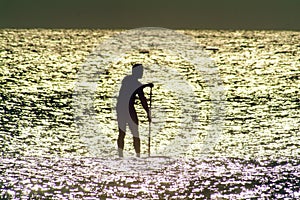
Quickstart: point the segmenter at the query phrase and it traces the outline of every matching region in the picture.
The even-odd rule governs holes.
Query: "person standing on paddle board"
[[[124,140],[126,133],[126,129],[127,123],[133,136],[133,142],[135,151],[137,157],[140,157],[140,141],[138,127],[138,120],[137,113],[134,106],[136,97],[137,94],[146,112],[149,122],[151,122],[151,118],[149,109],[146,98],[143,91],[144,87],[153,87],[153,83],[145,84],[144,85],[137,80],[143,77],[143,68],[142,64],[134,64],[132,67],[132,74],[125,77],[122,81],[122,83],[117,101],[117,108],[116,106],[119,133],[117,141],[119,157],[123,157]]]

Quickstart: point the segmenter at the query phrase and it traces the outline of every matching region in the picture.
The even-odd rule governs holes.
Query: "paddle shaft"
[[[148,141],[148,157],[150,157],[151,140],[151,118],[152,118],[151,114],[152,98],[152,87],[150,87],[150,97],[149,112],[149,119],[150,117],[149,122],[149,126]]]

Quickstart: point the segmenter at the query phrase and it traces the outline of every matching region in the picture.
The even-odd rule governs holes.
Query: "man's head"
[[[137,78],[137,79],[142,78],[143,74],[143,65],[141,64],[134,64],[132,67],[132,75]]]

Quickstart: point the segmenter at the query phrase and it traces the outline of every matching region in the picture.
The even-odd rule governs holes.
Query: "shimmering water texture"
[[[100,44],[98,48],[94,50],[80,69],[77,80],[73,97],[74,102],[76,125],[83,140],[87,143],[90,153],[94,156],[106,156],[112,158],[115,154],[115,144],[109,141],[118,130],[116,115],[116,100],[119,94],[120,84],[123,78],[131,73],[132,63],[143,63],[145,73],[140,82],[144,83],[154,83],[152,103],[152,134],[152,154],[163,156],[183,156],[204,153],[209,153],[209,149],[213,147],[222,132],[224,110],[224,90],[217,68],[202,47],[189,36],[171,30],[155,28],[141,28],[127,31],[116,35]],[[138,110],[141,120],[140,133],[144,146],[142,153],[146,154],[146,143],[148,135],[148,123],[142,108]],[[110,111],[107,115],[99,115],[104,107]],[[148,92],[146,96],[149,100],[149,89],[144,88]],[[196,144],[197,148],[193,148],[192,144]],[[104,101],[102,95],[107,95]],[[134,152],[127,148],[127,152]]]
[[[281,199],[300,199],[300,193],[300,132],[300,96],[299,92],[300,80],[300,32],[274,31],[206,31],[182,30],[177,33],[191,37],[203,49],[203,53],[214,60],[224,91],[222,98],[216,100],[210,89],[211,85],[203,73],[199,72],[191,62],[182,56],[163,49],[140,46],[133,51],[126,52],[96,73],[99,78],[93,94],[92,106],[94,115],[88,122],[97,123],[102,130],[93,134],[89,128],[84,134],[85,121],[81,121],[85,115],[90,116],[90,110],[77,114],[80,97],[77,89],[83,67],[97,66],[98,45],[119,31],[103,30],[1,30],[0,32],[0,88],[1,92],[0,109],[1,122],[0,129],[0,197],[6,199],[26,199],[30,198],[47,199],[111,199],[124,198],[147,199]],[[168,156],[163,158],[147,158],[147,118],[139,104],[138,108],[143,159],[135,158],[131,135],[128,133],[125,140],[125,159],[118,159],[116,150],[117,128],[114,107],[120,83],[123,77],[129,73],[131,64],[137,62],[145,64],[145,72],[143,82],[154,82],[153,97],[153,121],[152,150],[153,154]],[[216,101],[226,106],[222,118],[222,126],[215,141],[207,140],[214,120]],[[166,74],[170,74],[181,85],[190,96],[185,100],[180,95],[184,90],[173,91],[174,87]],[[193,119],[195,124],[184,123],[186,119]],[[208,151],[203,151],[203,146],[210,147]],[[105,56],[115,52],[104,51]]]

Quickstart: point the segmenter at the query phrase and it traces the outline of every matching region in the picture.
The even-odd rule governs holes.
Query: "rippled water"
[[[156,169],[141,171],[124,170],[124,166],[146,166],[154,160],[148,159],[134,159],[130,157],[133,152],[131,137],[126,137],[126,149],[130,158],[118,160],[113,148],[107,150],[110,157],[92,154],[88,146],[76,130],[77,125],[74,121],[73,94],[79,68],[99,43],[118,31],[102,30],[2,30],[0,32],[0,73],[1,89],[0,113],[1,119],[0,138],[1,142],[0,173],[0,193],[2,198],[24,198],[28,197],[53,198],[151,198],[193,198],[214,199],[269,198],[274,199],[283,198],[300,199],[300,165],[299,161],[300,127],[300,96],[299,92],[300,80],[300,37],[299,32],[281,31],[198,31],[187,30],[179,32],[192,36],[216,62],[226,91],[226,112],[223,132],[217,144],[208,156],[199,155],[199,148],[202,138],[201,134],[209,123],[210,101],[203,78],[190,71],[190,66],[183,61],[164,52],[134,52],[118,62],[104,76],[104,87],[98,89],[96,106],[97,120],[107,128],[105,142],[115,144],[117,135],[111,101],[115,94],[116,87],[109,87],[122,79],[127,69],[119,70],[123,65],[129,67],[132,61],[144,61],[150,66],[154,60],[161,65],[167,65],[179,71],[193,86],[200,102],[201,115],[198,123],[199,138],[193,142],[185,157],[175,158],[163,163]],[[154,133],[152,143],[154,152],[172,140],[172,133],[176,131],[177,109],[176,98],[167,90],[157,89],[154,95],[153,124],[159,124],[159,114],[154,111],[161,109],[170,121],[167,133]],[[145,118],[141,117],[141,130],[147,130]],[[103,141],[97,141],[93,144],[101,149]],[[142,145],[143,153],[146,154],[146,140]],[[161,94],[168,97],[169,101],[162,99]]]

